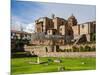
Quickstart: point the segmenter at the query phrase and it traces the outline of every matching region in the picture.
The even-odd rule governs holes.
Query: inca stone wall
[[[26,52],[30,52],[31,53],[31,55],[38,55],[38,56],[43,56],[44,57],[44,56],[47,56],[48,57],[50,56],[51,57],[52,56],[53,57],[57,56],[57,57],[64,57],[64,56],[68,56],[69,57],[69,56],[74,56],[75,55],[75,56],[81,56],[81,55],[84,56],[84,54],[85,52],[72,52],[71,50],[70,52],[57,52],[57,49],[61,49],[64,50],[64,49],[72,49],[73,45],[64,45],[64,46],[59,46],[58,48],[57,46],[43,46],[42,44],[41,46],[25,46],[24,48],[25,48],[25,50]],[[92,47],[95,46],[95,44],[85,44],[85,45],[81,44],[80,45],[75,45],[75,47],[79,48],[81,46],[84,47],[88,45],[89,47]],[[87,53],[89,54],[90,57],[92,52],[89,52],[89,53],[88,52],[86,52]],[[93,56],[95,56],[95,54]],[[85,55],[86,57],[87,55]],[[90,53],[90,54],[89,53]]]
[[[50,53],[45,53],[37,54],[38,56],[43,57],[96,57],[96,53],[94,52],[48,52]]]

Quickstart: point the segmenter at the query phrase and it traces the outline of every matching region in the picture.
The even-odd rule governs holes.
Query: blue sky
[[[77,18],[78,22],[79,23],[83,23],[89,21],[95,20],[96,18],[96,6],[92,5],[82,5],[68,4],[52,3],[35,2],[27,1],[20,1],[12,0],[11,5],[11,18],[12,22],[11,23],[12,28],[17,25],[24,25],[22,26],[26,27],[31,24],[34,24],[34,21],[40,17],[42,17],[46,16],[51,18],[51,14],[55,14],[55,16],[60,17],[61,17],[67,20],[69,16],[73,15],[72,14]]]

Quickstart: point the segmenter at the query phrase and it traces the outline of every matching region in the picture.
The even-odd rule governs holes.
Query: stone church
[[[79,38],[80,40],[83,36],[83,39],[85,36],[85,40],[82,41],[85,41],[90,42],[91,40],[92,35],[95,33],[96,33],[96,21],[87,22],[80,24],[78,24],[77,20],[73,14],[67,19],[62,18],[58,17],[57,17],[53,14],[52,13],[52,18],[45,17],[41,17],[35,21],[35,33],[44,33],[46,35],[58,35],[63,37],[62,39],[58,39],[55,43],[59,45],[62,45],[72,43],[72,42],[75,43],[79,42]],[[34,44],[38,44],[38,45],[42,44],[43,46],[43,44],[48,45],[52,44],[52,41],[51,41],[47,39],[41,40],[37,39],[39,40],[32,40],[33,45]]]

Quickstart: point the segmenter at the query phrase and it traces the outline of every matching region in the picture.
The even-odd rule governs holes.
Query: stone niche
[[[46,46],[45,49],[46,52],[56,52],[57,50],[58,48],[59,50],[59,46],[57,45],[53,46],[53,45],[49,46]]]

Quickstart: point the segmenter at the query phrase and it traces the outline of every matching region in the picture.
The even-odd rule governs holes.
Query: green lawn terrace
[[[19,58],[12,58],[11,61],[11,73],[12,75],[21,74],[27,74],[42,73],[55,72],[70,71],[75,71],[90,70],[95,70],[96,68],[96,58],[94,57],[83,57],[85,58],[79,57],[72,58],[64,57],[59,58],[57,57],[39,57],[39,60],[40,64],[35,64],[37,61],[37,57],[21,57]],[[60,60],[60,62],[55,61],[57,60]]]

